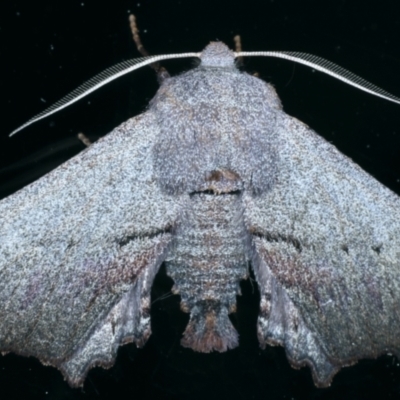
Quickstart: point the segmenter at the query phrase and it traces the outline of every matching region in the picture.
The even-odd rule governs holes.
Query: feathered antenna
[[[129,20],[134,42],[138,50],[143,56],[143,57],[128,60],[115,65],[105,70],[87,81],[51,106],[35,116],[9,134],[11,136],[34,123],[51,115],[67,107],[112,81],[120,77],[147,65],[151,66],[156,72],[160,83],[169,76],[167,71],[159,63],[158,61],[190,57],[201,58],[201,52],[191,52],[178,54],[160,55],[150,55],[141,42],[139,32],[134,15],[130,15]],[[371,94],[396,103],[400,105],[400,98],[392,94],[351,72],[325,59],[310,54],[298,52],[272,51],[261,51],[251,52],[241,51],[241,46],[240,37],[236,36],[234,40],[236,49],[234,53],[240,64],[242,57],[252,57],[257,56],[274,57],[293,61],[308,66],[333,77],[352,86]]]

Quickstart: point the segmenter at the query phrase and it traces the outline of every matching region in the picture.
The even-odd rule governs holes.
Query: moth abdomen
[[[190,320],[183,339],[182,344],[197,351],[208,352],[213,350],[224,351],[237,345],[237,335],[227,315],[234,311],[236,306],[236,297],[239,293],[239,282],[248,277],[248,264],[250,259],[248,235],[245,228],[242,216],[241,193],[237,191],[218,195],[211,191],[206,193],[193,193],[189,198],[189,204],[175,235],[174,244],[168,256],[167,267],[167,272],[175,282],[174,290],[181,295],[182,309],[191,314]]]

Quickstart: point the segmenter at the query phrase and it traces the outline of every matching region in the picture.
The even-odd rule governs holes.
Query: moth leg
[[[92,143],[92,142],[84,133],[80,132],[79,134],[78,132],[77,138],[87,147],[89,147]]]
[[[150,55],[143,45],[140,38],[139,31],[136,22],[136,17],[132,13],[129,17],[130,26],[133,37],[133,40],[139,53],[146,57]],[[149,65],[156,73],[159,84],[161,84],[165,79],[170,77],[168,71],[158,62]]]
[[[235,35],[233,39],[234,43],[234,51],[237,53],[244,51],[242,49],[241,35]],[[243,67],[244,63],[244,57],[240,56],[241,57],[236,57],[235,62],[236,66],[240,68],[241,67]],[[259,77],[259,73],[254,71],[252,75],[256,77]]]
[[[240,53],[238,52],[242,52],[242,48],[241,37],[240,35],[235,35],[233,39],[234,42],[235,52]],[[237,57],[236,60],[236,65],[239,67],[243,66],[243,57]]]

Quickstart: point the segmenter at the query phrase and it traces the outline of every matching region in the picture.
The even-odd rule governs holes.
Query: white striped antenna
[[[115,65],[105,70],[87,81],[74,90],[51,106],[32,118],[12,132],[11,136],[34,123],[67,107],[112,81],[122,76],[149,64],[164,60],[183,58],[201,58],[201,53],[188,52],[179,54],[160,55],[137,58],[128,60]],[[373,95],[377,96],[395,103],[400,104],[400,98],[390,93],[349,71],[325,59],[310,54],[298,52],[263,51],[257,52],[242,52],[234,52],[235,57],[247,57],[260,56],[280,58],[296,62],[302,64],[329,75],[348,84]]]
[[[182,58],[199,57],[201,53],[180,53],[182,54],[161,55],[144,57],[132,59],[119,63],[107,69],[90,79],[49,107],[29,120],[25,123],[13,131],[9,136],[11,136],[34,123],[51,115],[65,108],[74,103],[112,81],[122,76],[149,64],[164,60]]]
[[[390,93],[342,67],[325,59],[310,54],[298,52],[282,52],[278,51],[258,52],[250,52],[242,51],[234,54],[237,57],[244,57],[259,56],[274,57],[293,61],[308,66],[314,69],[329,75],[361,90],[395,103],[400,104],[400,98]]]

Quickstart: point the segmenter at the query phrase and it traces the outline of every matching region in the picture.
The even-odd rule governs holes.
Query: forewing
[[[75,157],[34,183],[0,202],[1,227],[0,234],[0,350],[38,357],[41,361],[58,367],[72,385],[80,385],[91,365],[112,365],[119,344],[134,341],[141,346],[150,334],[149,313],[150,289],[154,276],[165,256],[179,212],[181,198],[166,196],[160,191],[153,173],[152,149],[158,130],[151,111],[128,121]]]
[[[293,366],[298,367],[306,364],[311,367],[315,383],[319,386],[327,386],[336,372],[343,366],[351,364],[361,358],[371,358],[387,352],[400,353],[400,199],[301,122],[282,113],[278,118],[276,131],[279,166],[277,182],[270,192],[257,197],[244,194],[245,221],[253,239],[255,274],[261,290],[261,303],[258,329],[260,342],[285,346],[288,357]]]

